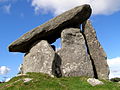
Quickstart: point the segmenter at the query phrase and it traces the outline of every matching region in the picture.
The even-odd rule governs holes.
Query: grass
[[[104,83],[104,85],[92,86],[88,83],[87,84],[87,79],[89,78],[85,77],[69,77],[57,78],[53,78],[47,75],[38,73],[28,73],[24,76],[20,76],[12,78],[9,82],[3,83],[0,84],[0,90],[120,90],[120,84],[113,82],[108,81],[106,80],[102,80]],[[28,82],[24,83],[23,79],[25,78],[32,78],[32,80]]]

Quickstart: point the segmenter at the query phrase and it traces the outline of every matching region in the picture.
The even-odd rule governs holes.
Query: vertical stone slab
[[[47,74],[52,75],[52,65],[55,58],[55,53],[53,49],[50,44],[46,41],[44,40],[42,40],[33,45],[29,52],[24,56],[23,69],[23,73],[32,72],[39,72]]]
[[[61,36],[62,48],[57,52],[61,59],[61,65],[60,69],[61,67],[62,76],[68,77],[69,76],[85,76],[94,77],[93,69],[91,61],[88,54],[87,55],[85,41],[83,36],[81,32],[80,34],[80,29],[76,28],[67,28],[69,29],[64,29],[61,34]]]
[[[88,50],[88,52],[90,55],[91,59],[92,59],[96,70],[97,76],[97,78],[102,79],[108,79],[109,71],[108,64],[107,63],[107,59],[106,61],[107,57],[106,54],[103,49],[98,40],[97,39],[96,33],[94,29],[91,24],[90,20],[87,20],[83,25],[83,34],[86,41],[87,46]]]

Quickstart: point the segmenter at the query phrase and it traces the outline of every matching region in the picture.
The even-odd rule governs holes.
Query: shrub
[[[120,78],[116,77],[111,79],[110,80],[110,81],[115,82],[119,82],[120,80]]]

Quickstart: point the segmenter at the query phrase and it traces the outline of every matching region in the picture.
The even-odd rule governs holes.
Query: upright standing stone
[[[106,54],[103,49],[98,40],[97,39],[96,33],[89,20],[87,20],[83,25],[83,33],[86,40],[86,42],[89,54],[90,54],[91,59],[92,59],[96,70],[97,76],[99,79],[108,79],[109,71],[108,64],[107,63],[107,59],[106,61],[107,57]]]
[[[70,28],[68,29],[64,29],[61,34],[62,48],[63,49],[61,49],[57,52],[61,59],[61,68],[62,76],[85,76],[94,77],[93,69],[91,61],[88,54],[87,55],[85,41],[83,36],[81,32],[80,34],[80,29],[76,28]]]
[[[23,65],[23,73],[32,72],[38,72],[45,73],[51,75],[52,75],[52,66],[53,62],[55,59],[55,53],[52,47],[51,47],[47,41],[43,40],[40,41],[35,44],[34,43],[34,47],[33,45],[29,52],[25,55]]]

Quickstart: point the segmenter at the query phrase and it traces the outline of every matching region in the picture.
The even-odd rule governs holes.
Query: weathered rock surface
[[[23,69],[23,73],[32,72],[38,72],[45,73],[51,75],[52,75],[52,66],[53,62],[55,59],[55,53],[52,47],[49,45],[47,41],[43,40],[42,40],[38,42],[30,49],[30,51],[24,56]]]
[[[102,79],[108,79],[109,71],[108,64],[107,63],[107,59],[106,61],[107,57],[102,47],[97,39],[96,33],[93,27],[92,26],[90,21],[88,19],[83,25],[83,34],[86,40],[86,43],[88,50],[87,50],[93,62],[95,67],[94,72],[96,68],[97,78]]]
[[[31,78],[24,78],[23,81],[25,83],[29,82],[33,79]]]
[[[120,80],[118,83],[120,84]]]
[[[62,49],[61,49],[57,52],[58,54],[61,58],[61,70],[62,76],[85,76],[94,77],[93,69],[91,61],[88,54],[87,55],[85,41],[83,36],[81,32],[80,34],[80,29],[76,28],[70,28],[68,29],[64,29],[61,34]]]
[[[90,17],[91,13],[91,9],[89,5],[86,4],[81,6],[75,7],[75,8],[68,11],[52,19],[44,24],[43,24],[32,30],[28,32],[15,41],[11,44],[9,46],[9,51],[12,52],[28,52],[30,48],[31,45],[38,40],[46,40],[50,43],[53,43],[56,39],[60,37],[61,31],[62,30],[65,28],[70,27],[74,27],[78,26],[77,27]]]
[[[105,84],[101,81],[97,79],[93,78],[89,78],[88,80],[87,78],[87,81],[90,85],[94,86],[98,85],[102,85]]]

